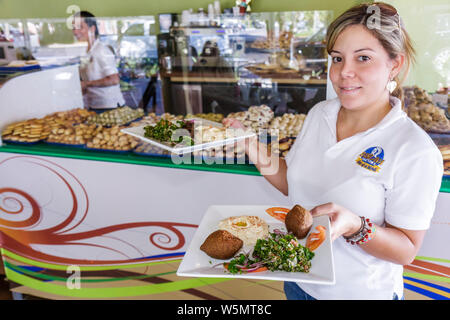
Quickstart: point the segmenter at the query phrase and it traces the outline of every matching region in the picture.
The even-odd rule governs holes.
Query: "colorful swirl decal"
[[[182,249],[186,242],[184,234],[178,228],[197,228],[197,225],[184,223],[155,221],[131,222],[86,230],[85,221],[89,212],[89,199],[85,188],[75,176],[64,168],[57,164],[42,158],[21,155],[8,158],[0,162],[0,175],[13,177],[20,174],[22,179],[3,179],[9,183],[18,181],[18,187],[4,186],[0,183],[0,246],[6,249],[32,259],[54,263],[84,265],[107,265],[140,262],[150,255],[119,235],[114,237],[114,233],[137,228],[155,227],[163,230],[155,231],[148,236],[148,242],[159,250],[174,251]],[[83,251],[82,258],[73,258],[48,252],[42,249],[50,246],[57,246],[58,250],[68,250],[73,246],[79,246],[96,250],[89,250],[91,259],[86,259]],[[97,259],[101,256],[109,256],[105,253],[114,254],[115,259]],[[121,250],[107,242],[122,243]],[[59,200],[55,208],[50,208],[54,198]],[[24,178],[26,172],[32,173],[30,179]],[[23,190],[33,190],[33,195]],[[37,189],[35,183],[43,183]],[[61,202],[65,208],[61,211]],[[124,245],[129,249],[123,250]],[[148,258],[149,261],[155,258]],[[133,256],[129,256],[131,251]],[[55,185],[59,186],[56,190]],[[37,201],[42,198],[41,202]]]

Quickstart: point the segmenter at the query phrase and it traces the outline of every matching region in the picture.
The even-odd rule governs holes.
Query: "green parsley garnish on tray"
[[[309,273],[311,266],[311,261],[315,254],[309,249],[301,245],[293,234],[278,231],[270,233],[268,239],[257,239],[251,259],[248,254],[240,254],[229,262],[225,264],[226,269],[233,274],[248,272],[262,271],[262,269],[266,269],[272,271],[301,272]]]
[[[183,135],[178,136],[176,140],[173,136],[176,136],[177,130],[184,129],[188,130],[191,134],[192,124],[193,123],[180,120],[173,122],[168,120],[162,119],[154,125],[144,126],[144,136],[149,138],[163,142],[169,142],[173,144],[181,143],[182,142],[187,145],[193,145],[194,143],[193,139],[189,136]]]

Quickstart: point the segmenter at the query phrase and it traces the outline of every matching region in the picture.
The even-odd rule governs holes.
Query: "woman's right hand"
[[[246,130],[248,129],[237,119],[233,118],[226,118],[222,120],[222,124],[227,128],[239,129]],[[235,149],[239,143],[242,147],[242,143],[244,143],[244,149],[247,155],[249,155],[249,149],[250,145],[254,145],[253,146],[257,145],[258,140],[257,136],[254,136],[247,138],[243,141],[237,142],[235,144]]]
[[[285,195],[288,196],[287,171],[287,167],[284,160],[277,156],[271,157],[267,150],[267,146],[263,143],[258,143],[258,135],[253,136],[245,139],[245,142],[241,141],[237,142],[239,144],[244,143],[245,152],[251,162],[255,165],[258,170],[271,184]],[[232,118],[225,118],[222,122],[225,127],[245,130],[247,129],[239,120]]]

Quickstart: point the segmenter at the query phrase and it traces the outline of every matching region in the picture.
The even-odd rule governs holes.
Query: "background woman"
[[[75,15],[73,33],[78,41],[85,41],[88,43],[86,56],[82,58],[82,62],[80,68],[81,84],[85,107],[101,110],[115,108],[119,106],[123,106],[125,102],[120,89],[120,81],[114,53],[112,49],[100,42],[97,23],[94,15],[86,11],[81,11]]]

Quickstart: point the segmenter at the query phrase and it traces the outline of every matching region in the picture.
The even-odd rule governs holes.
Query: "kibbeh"
[[[217,230],[209,235],[201,246],[200,249],[206,253],[209,256],[216,259],[220,259],[225,260],[231,258],[241,249],[243,245],[243,241],[229,232],[225,230]]]
[[[310,212],[301,206],[296,204],[287,214],[285,218],[285,222],[287,230],[295,235],[298,239],[302,239],[306,237],[312,226],[313,222],[313,218]]]

